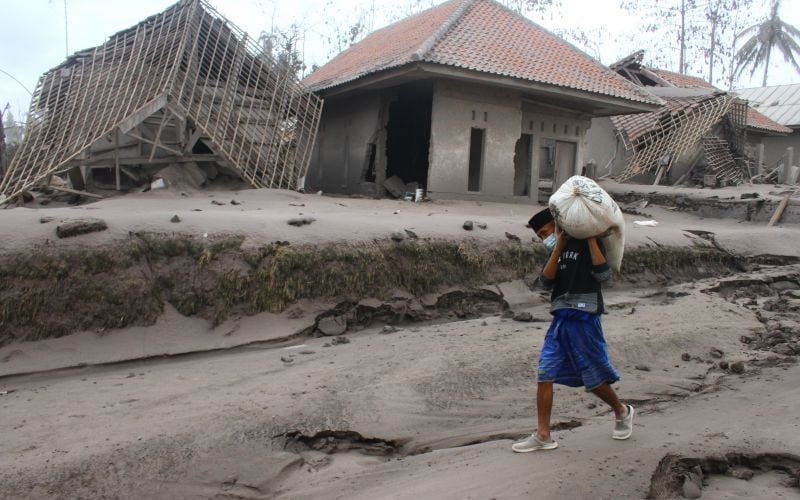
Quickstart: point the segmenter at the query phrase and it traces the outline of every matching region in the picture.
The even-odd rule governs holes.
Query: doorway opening
[[[386,177],[399,176],[405,184],[416,183],[423,188],[427,188],[431,125],[432,99],[433,93],[430,84],[407,87],[399,90],[397,99],[391,103],[389,110],[389,119],[387,127],[386,154],[387,166]]]
[[[577,144],[573,142],[563,141],[557,141],[553,139],[544,139],[539,151],[539,175],[540,179],[539,184],[543,195],[547,197],[560,187],[560,185],[575,173],[575,166],[577,151]]]
[[[522,134],[518,140],[515,147],[514,164],[514,196],[529,197],[532,178],[532,154],[533,136],[530,134]]]

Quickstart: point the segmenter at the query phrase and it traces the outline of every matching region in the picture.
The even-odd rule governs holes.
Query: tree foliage
[[[736,54],[736,74],[739,75],[749,67],[751,77],[758,67],[763,65],[764,69],[762,87],[767,85],[770,60],[773,51],[779,51],[783,56],[785,61],[790,63],[799,74],[800,68],[796,59],[800,54],[800,31],[792,25],[785,22],[779,17],[780,0],[773,0],[769,16],[761,22],[748,27],[738,34],[737,39],[745,39],[741,47]]]
[[[736,34],[743,28],[753,4],[752,0],[638,0],[621,0],[621,7],[641,18],[641,32],[650,35],[650,43],[640,42],[640,47],[649,47],[648,53],[649,64],[681,73],[701,76],[719,87],[730,87],[733,83]]]

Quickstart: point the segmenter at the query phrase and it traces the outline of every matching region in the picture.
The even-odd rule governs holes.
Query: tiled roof
[[[736,91],[742,98],[748,100],[751,106],[770,119],[789,127],[800,127],[800,84],[787,85],[741,89]]]
[[[592,93],[644,104],[657,104],[659,100],[600,64],[573,46],[527,19],[502,6],[494,0],[451,0],[438,6],[377,31],[343,52],[305,79],[303,83],[313,90],[320,90],[336,86],[379,71],[400,66],[416,61],[432,63]]]
[[[701,78],[660,69],[651,69],[651,71],[668,82],[678,87],[685,88],[716,88],[715,86]]]
[[[662,118],[668,114],[682,112],[689,112],[706,100],[717,97],[714,95],[704,95],[700,96],[676,98],[664,98],[664,104],[660,110],[655,112],[626,115],[611,116],[612,123],[619,132],[624,134],[627,140],[632,143],[646,133],[651,131],[657,128]]]
[[[747,126],[758,131],[781,134],[787,134],[793,131],[767,116],[754,108],[756,102],[750,102],[748,107],[747,118]],[[715,86],[701,78],[672,72],[660,69],[649,69],[665,80],[677,87],[686,88],[694,88],[715,89],[719,90]],[[800,104],[800,98],[797,103]]]
[[[749,105],[747,112],[747,123],[748,127],[759,130],[784,134],[788,134],[794,131],[790,128],[782,125],[764,115]]]

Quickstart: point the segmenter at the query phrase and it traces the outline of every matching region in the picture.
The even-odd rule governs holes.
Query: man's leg
[[[620,419],[624,417],[628,411],[626,406],[620,402],[616,393],[610,385],[606,383],[604,383],[591,391],[593,393],[606,403],[613,409],[616,419]]]
[[[615,426],[612,435],[612,439],[623,440],[629,439],[632,434],[633,428],[634,408],[630,405],[623,405],[619,400],[615,392],[607,382],[591,391],[614,409],[615,417]]]
[[[539,382],[537,385],[537,414],[538,420],[537,437],[543,441],[551,441],[550,430],[550,424],[553,401],[553,382]]]

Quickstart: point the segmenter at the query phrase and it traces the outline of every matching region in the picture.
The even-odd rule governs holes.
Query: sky
[[[41,74],[62,62],[67,54],[104,43],[109,36],[167,8],[174,0],[0,0],[0,18],[4,21],[0,30],[0,108],[8,104],[18,118],[28,110],[30,97]],[[210,0],[211,4],[222,14],[253,37],[273,26],[286,27],[293,23],[304,26],[305,34],[302,50],[309,67],[313,64],[322,65],[337,52],[330,42],[336,26],[341,30],[362,15],[366,25],[376,29],[407,14],[411,4],[429,5],[441,3],[442,0]],[[635,15],[622,11],[617,0],[561,0],[562,6],[558,15],[529,15],[533,20],[551,31],[580,27],[588,34],[589,42],[581,47],[606,65],[638,49],[650,46],[647,36],[634,32],[640,21]],[[781,57],[774,57],[770,70],[770,85],[800,82],[800,78]],[[783,1],[780,16],[786,21],[800,28],[800,0]],[[738,81],[738,88],[761,86],[760,71],[752,79],[747,75]],[[768,1],[754,0],[757,10],[766,13]]]

